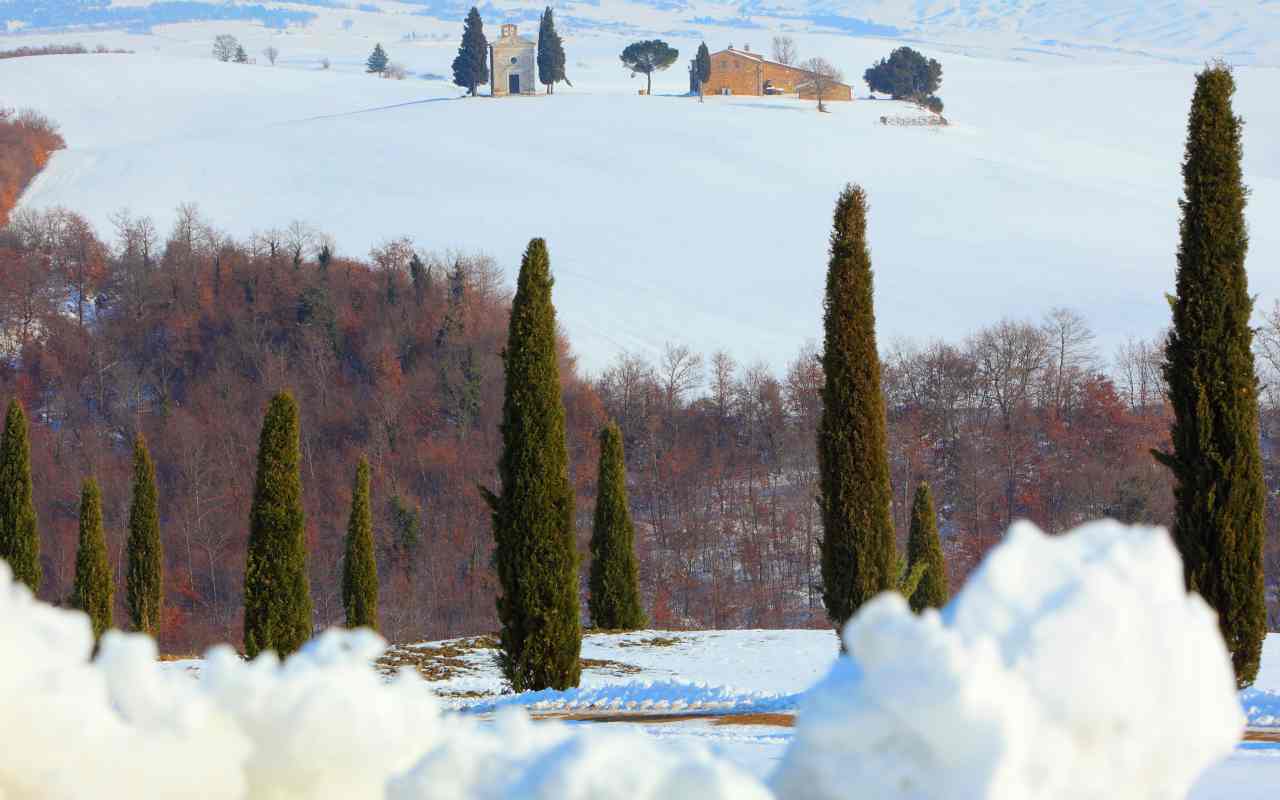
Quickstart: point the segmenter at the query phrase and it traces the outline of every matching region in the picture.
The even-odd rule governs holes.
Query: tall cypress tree
[[[80,509],[79,534],[72,602],[74,607],[86,613],[90,618],[95,642],[112,626],[114,587],[103,530],[100,489],[94,478],[87,478],[83,485]]]
[[[163,601],[163,553],[159,527],[158,502],[155,469],[143,436],[140,432],[135,439],[133,462],[133,484],[127,543],[126,598],[131,623],[136,630],[157,638],[160,631]]]
[[[1218,63],[1197,75],[1182,171],[1184,179],[1175,296],[1170,298],[1174,325],[1166,345],[1164,372],[1175,417],[1171,433],[1173,452],[1154,455],[1174,473],[1176,514],[1172,534],[1182,556],[1188,590],[1198,592],[1216,611],[1240,687],[1250,685],[1256,676],[1266,624],[1263,565],[1265,489],[1259,443],[1258,385],[1252,351],[1251,311],[1245,266],[1248,239],[1244,214],[1246,196],[1241,167],[1241,121],[1231,109],[1235,85],[1230,69]]]
[[[541,18],[537,47],[537,62],[539,81],[547,87],[547,94],[554,93],[554,84],[561,81],[567,82],[565,67],[565,54],[561,38],[555,28],[552,8],[547,6]]]
[[[244,591],[244,648],[250,658],[265,650],[273,650],[283,658],[297,650],[310,638],[312,631],[312,608],[306,562],[305,517],[302,504],[298,407],[289,392],[281,392],[272,399],[266,413],[260,437],[254,495],[252,503]]]
[[[872,269],[866,241],[866,196],[862,187],[850,185],[841,193],[835,209],[824,305],[824,348],[821,359],[825,377],[817,445],[820,476],[820,500],[824,531],[820,549],[824,603],[831,621],[839,629],[865,601],[895,585],[896,561],[886,434],[886,420],[875,331]]]
[[[704,96],[704,85],[709,80],[711,71],[711,60],[709,50],[704,42],[701,42],[696,54],[693,65],[694,79],[697,84],[697,91],[701,103]]]
[[[565,418],[558,368],[555,313],[551,297],[553,283],[545,241],[533,238],[524,254],[510,315],[508,343],[503,355],[506,375],[501,430],[504,446],[499,463],[501,494],[484,493],[492,509],[495,540],[494,560],[502,591],[496,605],[501,623],[502,667],[514,691],[573,688],[579,684],[581,635],[578,590],[578,564],[574,526],[574,494],[568,478]]]
[[[489,79],[488,58],[488,43],[483,30],[483,23],[477,8],[473,6],[466,17],[461,45],[452,64],[455,84],[468,89],[470,96],[476,96],[478,85],[487,83]]]
[[[347,628],[366,627],[378,630],[378,576],[373,540],[370,495],[370,471],[367,459],[361,457],[356,472],[345,552],[342,589]]]
[[[645,627],[646,621],[639,596],[638,575],[638,562],[635,551],[634,528],[629,511],[622,438],[617,425],[611,422],[600,431],[599,438],[601,447],[598,472],[598,489],[591,543],[592,562],[589,580],[589,608],[593,626],[605,629],[633,630]]]
[[[918,613],[927,607],[940,608],[949,601],[949,590],[946,566],[940,543],[935,510],[930,488],[927,483],[921,483],[916,490],[912,507],[910,531],[908,541],[908,572],[915,569],[918,564],[924,564],[924,572],[917,587],[910,599],[911,609]]]
[[[33,496],[27,420],[21,403],[14,397],[8,405],[3,433],[0,437],[0,560],[7,561],[12,571],[14,580],[26,584],[34,594],[39,590],[42,574],[40,547]]]

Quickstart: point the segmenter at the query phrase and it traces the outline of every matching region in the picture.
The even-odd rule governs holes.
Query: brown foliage
[[[369,261],[316,258],[323,239],[299,225],[236,243],[184,206],[167,240],[148,219],[117,216],[114,247],[102,245],[80,218],[67,212],[21,213],[0,234],[0,397],[19,395],[30,411],[46,600],[67,598],[74,573],[79,475],[99,476],[109,557],[121,586],[133,439],[144,432],[157,465],[167,588],[161,643],[167,651],[194,652],[216,641],[239,641],[244,557],[258,421],[270,395],[290,388],[301,403],[302,474],[317,624],[341,623],[341,561],[352,470],[361,452],[370,458],[383,631],[395,642],[496,630],[490,517],[475,486],[494,484],[509,294],[495,264],[484,257],[419,255],[426,267],[413,282],[413,246],[400,240],[374,250]],[[781,377],[762,365],[740,366],[722,352],[708,358],[671,346],[653,363],[627,354],[589,383],[578,375],[563,338],[560,345],[571,482],[578,496],[576,526],[580,552],[588,552],[600,424],[614,418],[624,435],[644,606],[658,629],[826,626],[818,582],[815,438],[823,376],[813,348],[804,349]],[[953,588],[1000,538],[1010,519],[1027,518],[1055,533],[1099,516],[1166,524],[1172,513],[1168,476],[1146,453],[1167,443],[1169,416],[1147,346],[1126,345],[1109,378],[1074,321],[1058,315],[1041,324],[998,322],[959,344],[895,345],[883,357],[895,525],[905,536],[912,493],[920,480],[932,485]],[[1269,400],[1264,408],[1263,437],[1269,486],[1280,485],[1280,418]],[[1274,575],[1280,552],[1273,535],[1266,562]]]
[[[26,110],[19,112],[0,108],[0,226],[8,224],[9,216],[19,197],[28,184],[44,166],[52,152],[65,146],[56,125],[37,112]]]

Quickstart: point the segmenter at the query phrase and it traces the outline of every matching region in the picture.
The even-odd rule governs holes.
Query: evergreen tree
[[[861,187],[850,185],[842,192],[835,209],[825,296],[823,368],[825,380],[817,446],[820,477],[820,500],[824,531],[820,549],[824,604],[831,620],[839,629],[865,601],[895,585],[896,549],[891,513],[891,493],[887,449],[886,420],[875,331],[872,270],[866,240],[866,195]]]
[[[79,535],[72,603],[74,607],[84,612],[89,616],[96,642],[112,625],[114,589],[103,530],[100,490],[96,481],[91,477],[84,481],[80,508]]]
[[[159,527],[158,498],[155,469],[144,438],[140,432],[135,439],[133,462],[133,482],[127,543],[126,600],[133,628],[155,638],[159,635],[163,606],[163,552]]]
[[[697,84],[697,91],[701,103],[704,94],[704,89],[705,83],[709,80],[711,72],[711,61],[710,54],[705,42],[702,42],[698,48],[694,62],[694,78]]]
[[[374,49],[369,56],[366,63],[366,73],[382,75],[386,70],[390,59],[380,43],[377,43]]]
[[[652,72],[660,70],[665,70],[678,59],[679,52],[661,40],[645,40],[630,44],[622,51],[620,58],[624,65],[634,73],[645,74],[647,83],[645,94],[651,96],[652,84]]]
[[[947,572],[938,532],[935,510],[930,488],[927,483],[921,483],[916,490],[912,507],[910,531],[908,541],[908,572],[914,572],[918,565],[922,565],[922,572],[915,590],[908,598],[913,611],[918,613],[927,607],[940,608],[950,599]]]
[[[579,684],[581,635],[579,613],[577,555],[574,525],[574,494],[568,478],[565,418],[558,367],[555,314],[551,298],[552,280],[546,244],[542,239],[533,239],[524,254],[510,315],[508,344],[504,352],[505,382],[502,424],[503,449],[499,464],[501,495],[484,492],[492,509],[495,540],[494,560],[502,592],[496,604],[501,625],[502,667],[514,691],[573,688]]]
[[[374,549],[370,497],[370,470],[366,458],[361,458],[357,468],[347,535],[342,588],[347,628],[365,627],[378,630],[378,575]]]
[[[622,437],[616,424],[610,423],[601,430],[597,497],[591,544],[592,563],[589,581],[589,608],[593,626],[604,629],[633,630],[645,627],[646,620],[640,601],[638,581],[638,562],[635,552],[634,529],[629,510]]]
[[[1256,676],[1266,624],[1263,566],[1265,489],[1259,443],[1258,383],[1252,354],[1251,301],[1244,267],[1248,241],[1244,210],[1247,193],[1242,181],[1241,119],[1233,113],[1234,78],[1229,68],[1218,63],[1197,74],[1182,170],[1184,179],[1175,296],[1170,298],[1174,324],[1166,345],[1164,371],[1173,412],[1172,453],[1155,453],[1174,475],[1176,512],[1172,535],[1182,555],[1187,589],[1199,593],[1216,611],[1240,687],[1250,685]]]
[[[566,58],[561,38],[555,28],[552,8],[547,6],[541,18],[537,47],[537,64],[540,82],[546,86],[548,94],[554,93],[554,83],[563,81],[567,83],[565,66]]]
[[[8,562],[15,582],[25,583],[33,593],[39,591],[42,575],[40,547],[34,503],[30,463],[30,449],[26,416],[20,402],[15,397],[8,406],[3,433],[0,437],[0,559]]]
[[[416,304],[421,306],[426,298],[430,278],[426,268],[419,255],[415,252],[410,261],[409,268],[411,280],[414,291]]]
[[[241,44],[237,44],[234,59],[235,63],[242,63],[240,64],[248,63],[249,59],[247,53]]]
[[[289,392],[281,392],[273,398],[266,413],[260,438],[254,496],[252,501],[244,593],[244,644],[247,655],[252,658],[262,651],[272,650],[282,657],[292,654],[309,639],[312,631],[312,604],[310,596],[306,560],[305,517],[302,504],[298,407]]]
[[[468,13],[464,25],[464,30],[461,44],[452,65],[455,84],[468,89],[470,96],[477,96],[477,86],[489,82],[488,55],[488,43],[483,30],[483,23],[477,8],[473,6]]]

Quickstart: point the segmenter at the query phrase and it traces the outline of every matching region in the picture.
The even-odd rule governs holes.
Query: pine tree
[[[377,43],[374,49],[369,56],[366,63],[366,72],[372,74],[383,74],[386,70],[390,59],[380,43]]]
[[[8,562],[14,581],[26,584],[34,594],[39,590],[42,574],[40,547],[33,496],[27,421],[22,405],[15,397],[8,406],[3,433],[0,437],[0,559]]]
[[[242,63],[240,64],[248,63],[249,59],[247,53],[242,45],[237,44],[234,59],[235,63]]]
[[[368,461],[362,457],[357,468],[347,535],[342,584],[343,602],[346,613],[346,624],[348,628],[366,627],[378,630],[378,573],[374,550],[370,496],[370,471]]]
[[[566,58],[561,38],[555,28],[552,8],[547,5],[541,19],[537,47],[537,62],[539,81],[547,87],[547,94],[554,93],[554,84],[562,81],[567,82],[565,67]]]
[[[103,530],[100,489],[94,478],[87,478],[83,485],[80,509],[79,534],[72,602],[74,607],[86,613],[90,617],[95,643],[112,625],[114,587]]]
[[[629,510],[622,437],[616,424],[610,423],[601,430],[599,437],[601,447],[598,476],[598,490],[591,543],[592,562],[589,583],[589,608],[593,626],[604,629],[631,630],[642,628],[647,624],[640,600],[638,581],[638,563],[635,551],[634,529]]]
[[[916,490],[912,507],[910,531],[908,541],[908,572],[914,571],[918,565],[923,565],[919,584],[909,598],[911,609],[918,613],[927,607],[940,608],[950,600],[946,565],[938,533],[936,515],[930,488],[927,483],[921,483]]]
[[[488,57],[488,43],[483,30],[483,23],[477,8],[473,6],[468,13],[465,21],[462,42],[452,65],[455,84],[468,89],[470,96],[477,96],[477,86],[489,82]]]
[[[514,691],[573,688],[579,684],[581,635],[579,615],[577,555],[574,525],[574,494],[568,478],[565,416],[558,369],[555,314],[550,292],[553,284],[545,241],[533,238],[524,254],[510,315],[508,343],[503,355],[506,375],[502,424],[503,449],[499,464],[501,495],[484,492],[492,509],[495,540],[494,561],[502,592],[496,604],[501,624],[502,667]]]
[[[697,91],[701,103],[704,94],[704,85],[710,79],[711,67],[711,60],[709,50],[703,41],[698,48],[694,62],[694,78],[697,84]]]
[[[875,332],[872,270],[866,240],[866,195],[861,187],[850,185],[842,192],[835,209],[825,296],[823,369],[825,380],[817,446],[820,477],[820,500],[824,531],[820,552],[825,604],[830,619],[839,629],[865,601],[895,585],[896,548],[891,513],[891,493],[887,450],[886,421]]]
[[[1242,180],[1241,120],[1232,110],[1235,81],[1229,68],[1218,63],[1198,74],[1189,119],[1183,170],[1184,192],[1177,259],[1176,296],[1170,298],[1174,326],[1166,344],[1164,371],[1175,419],[1171,430],[1172,452],[1155,454],[1174,474],[1176,512],[1172,535],[1182,555],[1187,589],[1199,593],[1216,611],[1240,687],[1250,685],[1256,676],[1266,624],[1263,566],[1265,488],[1259,442],[1258,385],[1252,351],[1251,304],[1245,267],[1248,240],[1244,211],[1247,193]]]
[[[140,432],[135,439],[133,462],[133,483],[127,543],[126,600],[133,628],[154,638],[159,636],[163,603],[163,551],[159,528],[158,497],[155,469],[143,436]]]
[[[260,437],[254,495],[252,503],[244,592],[244,644],[247,655],[252,658],[262,651],[271,650],[284,657],[294,652],[308,640],[312,632],[312,604],[309,591],[304,513],[302,503],[298,407],[289,392],[281,392],[273,398],[266,413]]]

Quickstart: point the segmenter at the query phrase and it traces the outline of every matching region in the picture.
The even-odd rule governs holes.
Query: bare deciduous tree
[[[216,37],[212,49],[212,54],[218,60],[224,62],[229,62],[235,57],[240,45],[238,41],[234,36],[227,34],[221,34]]]
[[[1048,313],[1042,326],[1048,343],[1050,356],[1048,367],[1047,384],[1051,395],[1049,404],[1060,417],[1072,401],[1073,390],[1096,369],[1097,354],[1094,345],[1095,336],[1083,316],[1071,309],[1058,307]]]
[[[779,63],[787,65],[795,65],[797,58],[797,49],[795,41],[792,37],[785,35],[773,36],[772,43],[772,52],[773,60]]]
[[[807,73],[807,82],[811,85],[818,104],[818,112],[825,112],[824,97],[833,84],[843,82],[843,76],[840,70],[825,59],[820,57],[813,57],[800,64],[800,69]]]
[[[266,58],[270,65],[274,66],[279,56],[279,50],[274,46],[269,46],[262,51],[265,58]]]

